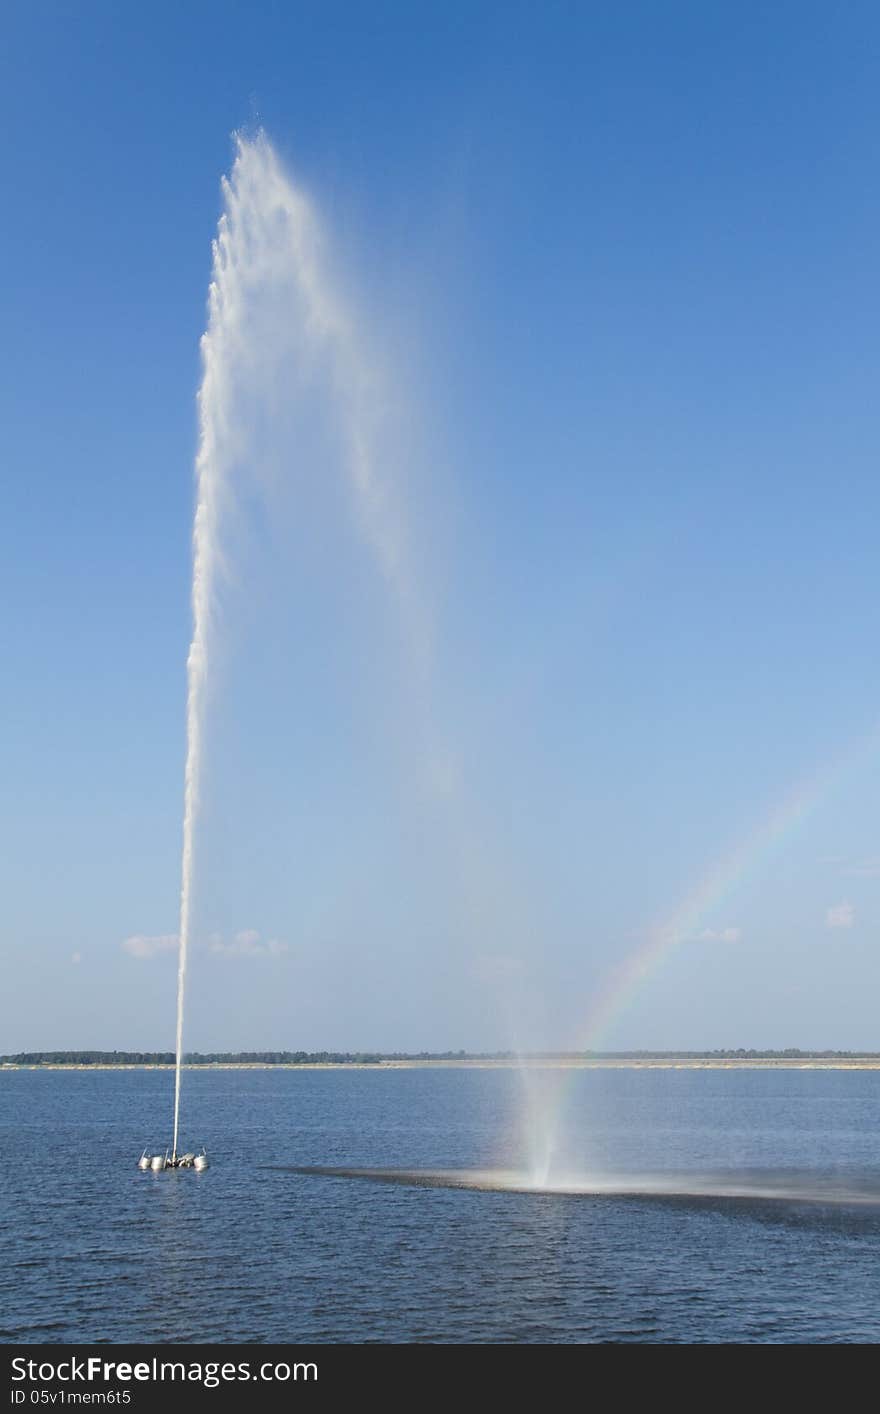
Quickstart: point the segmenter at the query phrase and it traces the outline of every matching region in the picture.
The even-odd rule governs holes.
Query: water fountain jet
[[[201,341],[203,375],[198,397],[199,439],[195,465],[196,494],[192,538],[192,634],[187,660],[186,747],[179,917],[173,1128],[168,1167],[181,1167],[189,1156],[178,1154],[187,972],[193,929],[196,840],[203,780],[206,709],[213,678],[218,599],[229,560],[224,536],[242,520],[245,503],[266,500],[264,478],[277,472],[259,464],[257,441],[281,408],[295,403],[298,388],[312,389],[317,368],[334,437],[341,432],[343,458],[356,525],[396,603],[407,654],[422,687],[427,679],[431,637],[427,613],[417,585],[400,505],[373,446],[382,399],[376,358],[362,343],[357,325],[327,269],[320,229],[308,198],[289,178],[264,132],[251,137],[238,135],[231,175],[222,181],[223,207],[214,244],[206,330]]]

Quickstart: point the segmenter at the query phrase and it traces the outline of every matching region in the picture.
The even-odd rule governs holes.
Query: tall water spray
[[[179,932],[173,1138],[173,1158],[177,1158],[188,958],[193,938],[196,848],[205,763],[206,708],[215,682],[225,586],[242,584],[241,561],[257,522],[272,522],[281,482],[305,490],[331,469],[343,478],[353,524],[387,591],[397,620],[407,693],[407,717],[418,762],[407,761],[408,775],[435,797],[447,823],[453,887],[460,895],[460,923],[482,952],[493,938],[516,939],[523,929],[523,897],[490,847],[491,823],[469,797],[458,770],[457,754],[436,720],[432,619],[423,593],[425,546],[416,554],[400,483],[412,484],[412,464],[399,464],[394,449],[402,399],[400,379],[388,376],[367,326],[333,270],[326,242],[309,198],[291,180],[266,135],[236,136],[232,172],[222,183],[223,208],[214,244],[207,324],[201,343],[203,375],[198,397],[199,423],[193,539],[192,634],[187,663],[187,726]],[[539,1139],[531,1168],[545,1171],[552,1141]],[[532,1138],[544,1129],[530,1118]]]
[[[232,172],[222,183],[223,209],[215,238],[206,330],[201,341],[203,376],[198,398],[199,442],[195,465],[196,497],[193,532],[192,635],[187,664],[187,730],[179,932],[173,1154],[177,1153],[187,968],[192,935],[195,844],[203,774],[206,706],[212,678],[219,590],[226,576],[228,540],[245,503],[269,493],[271,478],[288,473],[290,461],[304,460],[302,428],[295,415],[314,400],[317,386],[327,419],[338,438],[357,526],[396,603],[406,655],[424,689],[430,656],[429,624],[413,570],[404,515],[385,463],[381,472],[376,451],[385,402],[379,362],[368,347],[328,265],[325,244],[309,198],[291,182],[265,133],[249,138],[238,135]],[[266,427],[279,445],[266,454]]]

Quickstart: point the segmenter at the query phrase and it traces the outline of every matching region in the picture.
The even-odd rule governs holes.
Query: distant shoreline
[[[880,1070],[880,1056],[721,1057],[671,1056],[652,1057],[552,1058],[392,1059],[372,1061],[306,1062],[184,1062],[183,1069],[190,1071],[275,1070],[294,1072],[355,1070],[380,1071],[415,1069],[515,1069],[596,1070],[634,1069],[686,1070]],[[0,1073],[47,1071],[175,1071],[174,1063],[111,1063],[1,1062]]]

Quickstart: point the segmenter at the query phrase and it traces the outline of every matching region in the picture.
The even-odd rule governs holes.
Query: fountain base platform
[[[196,1171],[203,1171],[209,1167],[208,1156],[203,1146],[201,1153],[188,1153],[180,1155],[166,1153],[152,1155],[145,1149],[138,1161],[138,1167],[143,1171],[159,1172],[168,1169],[192,1169]]]

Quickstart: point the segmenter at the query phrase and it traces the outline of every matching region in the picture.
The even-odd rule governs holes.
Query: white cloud
[[[221,934],[214,934],[201,946],[206,946],[208,951],[216,955],[240,957],[279,957],[289,952],[289,945],[274,938],[263,941],[259,933],[252,928],[237,932],[231,940],[226,940]],[[140,960],[147,960],[167,952],[176,952],[178,947],[178,935],[161,935],[157,936],[135,935],[124,940],[121,946],[129,955]],[[73,960],[80,961],[79,954],[75,954]]]
[[[425,786],[429,794],[439,799],[452,799],[461,788],[462,774],[460,763],[450,750],[437,750],[429,757],[424,770]]]
[[[208,944],[209,951],[217,955],[240,957],[277,957],[289,952],[289,945],[276,939],[261,941],[260,935],[256,930],[246,929],[237,933],[231,941],[224,940],[220,934],[213,935]]]
[[[741,940],[741,929],[737,927],[729,927],[719,930],[705,929],[694,936],[693,941],[698,942],[708,942],[735,943]]]
[[[880,858],[875,857],[850,864],[842,871],[845,875],[853,877],[861,877],[876,878],[880,877]]]
[[[74,964],[80,964],[82,960],[82,954],[78,951],[72,953],[70,961]]]
[[[526,970],[524,962],[515,956],[500,954],[490,955],[478,955],[472,963],[471,970],[473,976],[480,981],[492,984],[507,982],[522,977]]]
[[[855,910],[851,903],[844,901],[837,905],[830,907],[826,910],[826,926],[830,929],[843,929],[852,927],[855,920]]]
[[[124,940],[120,946],[131,956],[141,960],[150,959],[162,953],[176,950],[178,946],[178,935],[159,935],[155,936],[135,935]]]

